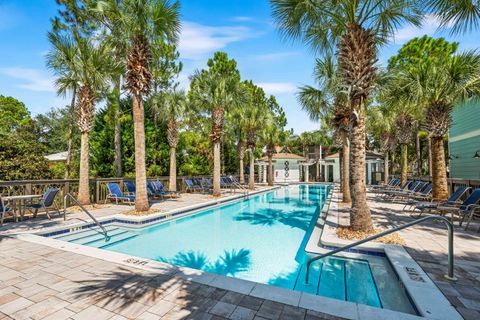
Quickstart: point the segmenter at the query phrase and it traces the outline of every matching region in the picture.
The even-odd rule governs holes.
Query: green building
[[[450,178],[476,179],[480,179],[480,102],[472,102],[458,107],[456,107],[452,115],[452,125],[449,131],[450,172]]]

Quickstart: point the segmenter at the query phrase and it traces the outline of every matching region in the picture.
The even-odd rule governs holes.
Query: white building
[[[372,151],[366,151],[366,184],[374,184],[378,182],[383,180],[383,155]],[[341,170],[340,165],[339,152],[325,157],[325,158],[321,163],[321,169],[324,174],[324,178],[326,182],[334,182],[339,183],[341,176]]]
[[[291,153],[282,153],[274,153],[273,158],[273,175],[275,183],[283,183],[300,182],[300,176],[301,178],[300,170],[301,166],[303,166],[305,162],[305,158],[301,156]],[[256,163],[259,165],[260,181],[265,182],[267,181],[268,163],[268,157],[264,156]]]

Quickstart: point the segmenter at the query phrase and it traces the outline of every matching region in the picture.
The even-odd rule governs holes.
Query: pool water
[[[309,285],[305,284],[305,263],[309,256],[305,252],[305,246],[329,192],[329,188],[324,185],[296,185],[281,188],[240,201],[209,209],[197,214],[136,230],[113,226],[108,226],[111,239],[108,243],[99,235],[89,231],[59,236],[57,239],[78,243],[113,251],[197,269],[228,276],[363,304],[413,313],[411,306],[387,262],[375,257],[372,262],[362,259],[330,258],[312,265]]]

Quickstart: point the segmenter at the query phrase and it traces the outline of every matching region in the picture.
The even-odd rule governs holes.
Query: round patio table
[[[7,203],[11,203],[12,211],[14,216],[15,222],[18,222],[17,209],[19,214],[22,222],[23,220],[26,209],[26,206],[29,201],[31,203],[33,199],[42,197],[42,195],[18,195],[16,196],[5,196],[1,198],[3,199],[5,204]]]

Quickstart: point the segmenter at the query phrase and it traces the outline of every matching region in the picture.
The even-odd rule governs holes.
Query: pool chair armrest
[[[477,210],[480,210],[480,205],[476,204],[471,204],[467,206],[466,205],[465,211],[469,211],[473,212]]]

